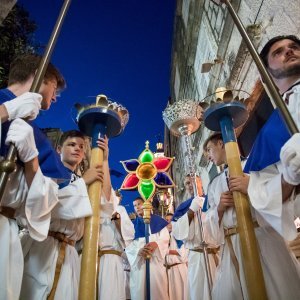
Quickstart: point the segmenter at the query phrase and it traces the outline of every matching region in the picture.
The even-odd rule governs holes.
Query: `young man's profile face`
[[[225,153],[224,146],[223,142],[220,140],[216,140],[218,141],[209,141],[207,144],[207,153],[209,161],[213,162],[216,166],[219,166],[223,164],[224,162],[224,157]]]
[[[136,199],[133,203],[134,209],[137,215],[141,217],[142,215],[143,217],[143,203],[144,203],[142,199]]]
[[[191,195],[195,194],[194,193],[193,188],[193,178],[189,177],[191,176],[186,176],[184,183],[185,188],[187,192]]]
[[[274,43],[271,47],[268,54],[268,68],[272,76],[277,79],[280,79],[295,75],[300,75],[300,45],[293,41],[288,39],[284,39]]]
[[[165,216],[165,219],[168,223],[167,228],[170,233],[172,230],[172,225],[171,221],[172,219],[172,215],[169,215]]]
[[[57,81],[54,79],[50,80],[46,81],[48,82],[43,82],[39,91],[39,92],[43,97],[41,104],[41,109],[44,110],[48,110],[53,102],[56,102],[57,92]]]

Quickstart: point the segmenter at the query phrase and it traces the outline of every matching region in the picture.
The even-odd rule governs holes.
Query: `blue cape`
[[[151,234],[153,234],[157,233],[162,230],[162,229],[168,225],[168,222],[159,216],[157,215],[152,214],[150,220],[150,224]],[[144,221],[142,217],[137,217],[137,218],[133,220],[133,222],[135,230],[135,235],[134,239],[136,239],[145,237],[145,225]]]
[[[290,137],[289,133],[284,122],[283,122],[278,109],[275,109],[271,116],[259,132],[251,151],[243,172],[249,173],[251,171],[259,171],[272,164],[277,163],[280,159],[280,151],[282,147],[285,143]]]
[[[191,198],[181,203],[177,208],[174,213],[172,220],[173,221],[175,222],[180,218],[188,211],[190,206],[193,199],[194,198]],[[205,212],[208,210],[208,198],[206,194],[205,199],[203,206],[202,211]]]
[[[38,157],[41,170],[44,175],[62,181],[70,181],[71,177],[70,171],[65,167],[61,161],[60,157],[56,151],[55,151],[47,137],[38,127],[37,125],[32,122],[27,123],[32,126],[37,149],[39,153]],[[8,146],[5,145],[5,141],[9,127],[11,122],[8,121],[2,124],[1,147],[0,152],[1,156],[5,156],[8,150]],[[16,97],[12,92],[7,89],[2,89],[0,92],[0,104],[10,100]]]

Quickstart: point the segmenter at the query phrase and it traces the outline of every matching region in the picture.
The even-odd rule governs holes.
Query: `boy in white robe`
[[[170,300],[184,300],[189,298],[188,287],[188,269],[187,265],[188,261],[188,250],[184,246],[183,242],[176,240],[172,233],[172,222],[171,222],[173,215],[172,213],[168,213],[165,217],[165,220],[170,224],[166,225],[170,235],[169,250],[165,258],[165,264],[166,270],[168,277],[168,286],[169,296]]]
[[[201,244],[200,231],[197,215],[197,211],[203,207],[204,197],[194,197],[193,184],[193,178],[188,174],[185,179],[185,185],[187,190],[191,196],[191,198],[185,201],[178,206],[174,213],[172,226],[173,228],[173,234],[175,238],[184,242],[185,248],[189,249],[188,260],[188,279],[190,299],[194,300],[199,299],[209,299],[209,288],[204,256],[203,247]],[[213,239],[212,241],[203,226],[204,234],[204,240],[207,244],[207,250],[210,269],[212,280],[214,281],[218,260],[218,254],[219,250],[217,245]],[[202,186],[200,178],[196,177],[198,194],[202,194]],[[202,212],[201,218],[204,223],[205,213]]]
[[[213,299],[249,299],[244,272],[239,237],[236,227],[236,213],[232,193],[234,191],[238,191],[246,194],[248,186],[249,177],[245,175],[241,177],[229,177],[227,167],[223,172],[213,180],[213,184],[208,191],[208,196],[209,208],[206,213],[205,226],[209,233],[212,239],[215,239],[216,243],[224,244],[221,256],[221,261],[217,271],[215,283],[213,289]],[[275,231],[256,211],[252,210],[252,213],[259,250],[267,294],[269,299],[298,299],[300,295],[299,284],[299,268],[296,261],[292,257],[284,241]],[[222,138],[215,135],[215,137],[207,140],[206,146],[209,159],[218,166],[226,162],[226,155]]]
[[[45,78],[38,93],[28,93],[40,60],[38,56],[29,54],[16,58],[11,65],[9,76],[8,87],[0,90],[0,114],[2,126],[1,131],[1,160],[6,155],[7,145],[11,142],[15,144],[19,158],[16,171],[10,174],[1,202],[0,213],[0,241],[1,245],[0,258],[0,299],[14,300],[19,298],[23,272],[23,255],[18,234],[18,228],[15,218],[22,219],[21,225],[25,225],[28,229],[30,235],[37,240],[46,239],[49,227],[51,210],[57,203],[57,184],[49,177],[49,161],[52,161],[51,172],[58,178],[65,178],[66,174],[64,167],[56,156],[55,150],[50,148],[47,140],[33,123],[27,123],[19,118],[35,119],[41,107],[47,111],[56,95],[56,89],[64,89],[65,83],[63,77],[51,63],[46,70]],[[9,121],[13,121],[10,125]]]
[[[134,200],[134,207],[138,217],[134,220],[135,228],[135,239],[126,248],[127,257],[131,267],[130,278],[130,291],[132,300],[136,300],[145,299],[146,295],[146,265],[145,260],[147,256],[151,256],[150,261],[150,293],[152,299],[169,299],[168,292],[168,287],[167,276],[165,268],[163,265],[165,256],[168,250],[169,238],[169,234],[167,228],[167,221],[156,215],[151,215],[150,224],[150,230],[149,243],[145,244],[145,231],[144,223],[142,218],[143,214],[143,200],[139,197]]]
[[[54,208],[51,213],[51,222],[47,239],[41,242],[34,241],[29,235],[22,235],[22,244],[25,263],[21,294],[20,299],[40,300],[45,299],[51,295],[55,299],[76,300],[78,297],[78,291],[80,263],[77,252],[74,246],[76,241],[80,239],[83,235],[84,227],[84,217],[91,215],[92,212],[86,186],[97,180],[104,182],[102,169],[99,164],[94,167],[87,170],[81,179],[75,172],[77,167],[84,158],[84,153],[85,143],[83,134],[75,130],[63,133],[58,148],[63,163],[69,170],[72,175],[71,181],[65,186],[61,186],[58,193],[59,202]],[[107,152],[107,140],[101,139],[98,142],[98,146]]]
[[[124,249],[129,242],[133,240],[134,232],[133,225],[124,207],[119,205],[119,199],[116,195],[112,188],[109,192],[111,198],[101,197],[100,226],[99,241],[99,247],[98,254],[100,267],[98,277],[98,300],[125,300],[126,298],[125,273],[124,275],[123,261]],[[110,182],[106,184],[110,187]]]

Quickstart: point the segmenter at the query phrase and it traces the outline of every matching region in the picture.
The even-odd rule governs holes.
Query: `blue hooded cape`
[[[159,216],[157,215],[152,214],[150,220],[150,224],[151,234],[153,234],[157,233],[162,230],[162,229],[168,225],[168,222]],[[145,237],[145,225],[144,221],[142,217],[137,217],[137,218],[133,220],[134,227],[135,231],[135,235],[134,239],[142,238]]]
[[[248,159],[244,169],[245,174],[251,171],[259,171],[272,164],[277,163],[280,159],[280,151],[282,147],[285,143],[290,137],[289,133],[284,122],[283,122],[278,109],[275,109],[271,116],[259,132],[251,151]]]
[[[58,154],[53,148],[50,142],[47,137],[38,127],[34,122],[27,122],[33,129],[36,146],[39,153],[38,157],[41,170],[44,176],[50,177],[58,180],[61,182],[65,181],[69,182],[71,178],[71,174],[69,170],[64,166]],[[9,146],[5,145],[5,141],[9,127],[11,122],[8,121],[2,124],[1,144],[0,155],[5,157]],[[12,92],[7,89],[2,89],[0,92],[0,104],[13,99],[16,97]]]
[[[173,221],[175,222],[185,214],[189,209],[192,202],[193,198],[191,198],[181,203],[177,208],[174,213],[172,220]],[[208,198],[206,194],[205,199],[205,200],[203,204],[202,212],[206,212],[208,209]]]

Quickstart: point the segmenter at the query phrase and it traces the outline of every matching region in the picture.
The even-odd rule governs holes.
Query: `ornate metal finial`
[[[106,134],[109,138],[120,134],[124,129],[129,119],[129,114],[127,109],[120,104],[108,99],[106,95],[100,94],[96,98],[95,104],[83,105],[77,104],[76,107],[78,109],[77,122],[79,127],[82,132],[89,136],[92,136],[92,133],[95,123],[108,124],[110,125],[105,127]]]
[[[189,135],[196,131],[199,127],[201,122],[200,122],[198,114],[201,112],[202,114],[202,109],[199,105],[199,103],[193,100],[187,99],[183,99],[185,100],[180,100],[175,102],[174,104],[170,105],[164,110],[162,114],[164,122],[175,136],[179,136],[183,135],[182,128],[185,128],[185,132]]]
[[[149,142],[148,139],[145,143],[145,149],[147,149],[148,151],[149,147]]]
[[[240,99],[238,94],[234,95],[234,93],[242,92],[247,93],[247,92],[239,90],[232,90],[224,88],[218,88],[214,94],[210,95],[211,96],[215,95],[217,101],[211,101],[210,106],[206,109],[204,114],[205,120],[205,126],[211,130],[216,131],[220,131],[221,129],[219,121],[225,115],[232,118],[234,128],[238,127],[245,123],[248,117],[248,113],[243,103],[244,99]]]

